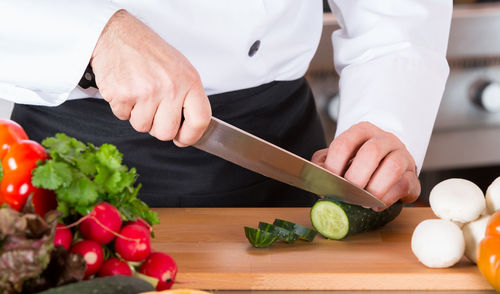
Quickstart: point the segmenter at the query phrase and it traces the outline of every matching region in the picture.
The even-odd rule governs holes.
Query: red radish
[[[71,230],[60,223],[58,223],[56,227],[56,230],[54,238],[54,245],[57,246],[59,245],[64,247],[68,251],[70,247],[73,239]]]
[[[148,231],[152,231],[152,226],[143,219],[142,218],[138,218],[134,221],[131,221],[127,222],[127,226],[129,224],[137,224],[145,227]]]
[[[120,214],[116,208],[110,204],[105,202],[101,202],[95,206],[89,215],[90,217],[84,220],[80,225],[80,231],[85,238],[91,240],[95,241],[101,244],[106,244],[113,240],[116,234],[120,229],[122,222]]]
[[[148,257],[150,253],[151,248],[150,243],[150,233],[143,225],[135,224],[130,224],[123,227],[115,241],[115,251],[124,259],[128,261],[141,261]]]
[[[177,266],[174,260],[168,255],[164,253],[160,252],[155,252],[150,255],[144,263],[140,266],[139,272],[145,275],[159,279],[156,289],[158,291],[170,289],[174,283],[177,272]]]
[[[114,257],[109,259],[104,262],[98,274],[99,277],[111,276],[120,275],[131,276],[132,272],[128,264],[118,258]]]
[[[70,252],[82,255],[86,263],[87,267],[85,274],[85,278],[86,278],[98,272],[100,269],[103,262],[104,256],[102,248],[100,244],[94,241],[90,240],[83,240],[73,245]]]

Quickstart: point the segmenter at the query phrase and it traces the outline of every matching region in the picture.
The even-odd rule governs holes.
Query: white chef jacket
[[[0,0],[0,97],[17,103],[56,106],[68,99],[100,96],[95,88],[83,89],[77,86],[88,63],[94,47],[109,18],[119,9],[125,9],[140,19],[186,56],[199,73],[207,95],[253,87],[273,81],[294,80],[304,75],[318,45],[322,27],[322,0],[216,0],[212,1],[196,0],[73,0]],[[452,8],[452,0],[330,0],[330,5],[342,28],[332,34],[335,66],[340,76],[340,95],[341,99],[337,135],[357,122],[368,121],[398,136],[410,151],[419,168],[422,164],[449,69],[445,58]],[[261,42],[258,51],[251,57],[248,51],[257,40]]]

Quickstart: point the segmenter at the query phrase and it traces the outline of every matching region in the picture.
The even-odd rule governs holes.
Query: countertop
[[[403,293],[408,290],[425,290],[440,291],[461,290],[470,293],[483,293],[492,289],[475,266],[464,257],[458,264],[451,268],[443,269],[431,269],[421,265],[411,251],[410,240],[414,228],[422,220],[435,217],[429,208],[406,208],[393,222],[380,229],[349,237],[341,241],[328,240],[318,236],[313,242],[297,241],[293,244],[277,242],[268,248],[260,249],[252,247],[246,239],[243,226],[257,227],[259,221],[271,222],[277,217],[310,227],[309,208],[167,208],[155,209],[159,214],[162,223],[154,227],[156,237],[152,245],[155,250],[166,252],[176,260],[179,270],[175,288],[191,288],[215,291],[239,291],[226,293],[247,293],[259,290],[297,290],[296,294],[301,290],[336,291],[351,291],[362,290],[381,291],[394,290],[398,293]]]

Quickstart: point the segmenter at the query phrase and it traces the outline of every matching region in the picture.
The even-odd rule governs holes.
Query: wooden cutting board
[[[405,208],[400,216],[393,222],[378,230],[349,237],[342,241],[332,241],[318,237],[312,242],[297,241],[291,245],[278,241],[269,248],[261,249],[254,248],[246,241],[243,226],[257,227],[259,221],[271,222],[276,218],[280,218],[311,227],[308,208],[164,208],[155,210],[159,213],[162,224],[155,226],[156,237],[153,241],[153,249],[168,253],[176,260],[179,270],[176,287],[216,290],[458,290],[488,290],[492,289],[481,275],[476,266],[464,258],[454,267],[446,269],[431,269],[421,265],[411,251],[410,242],[413,230],[421,220],[435,218],[430,208]]]

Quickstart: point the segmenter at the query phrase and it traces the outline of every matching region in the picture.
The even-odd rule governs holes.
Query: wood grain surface
[[[431,269],[421,265],[411,251],[410,242],[413,230],[420,221],[435,217],[429,208],[405,208],[400,216],[394,221],[381,229],[349,237],[342,241],[332,241],[318,237],[312,242],[297,241],[292,245],[278,241],[269,248],[261,249],[253,248],[246,239],[243,226],[257,227],[259,221],[271,222],[276,218],[281,218],[310,227],[309,208],[162,208],[155,210],[160,214],[161,224],[154,227],[156,237],[153,241],[153,249],[168,253],[176,260],[179,270],[175,287],[214,290],[488,290],[492,289],[478,271],[477,267],[464,257],[459,264],[447,269]]]

